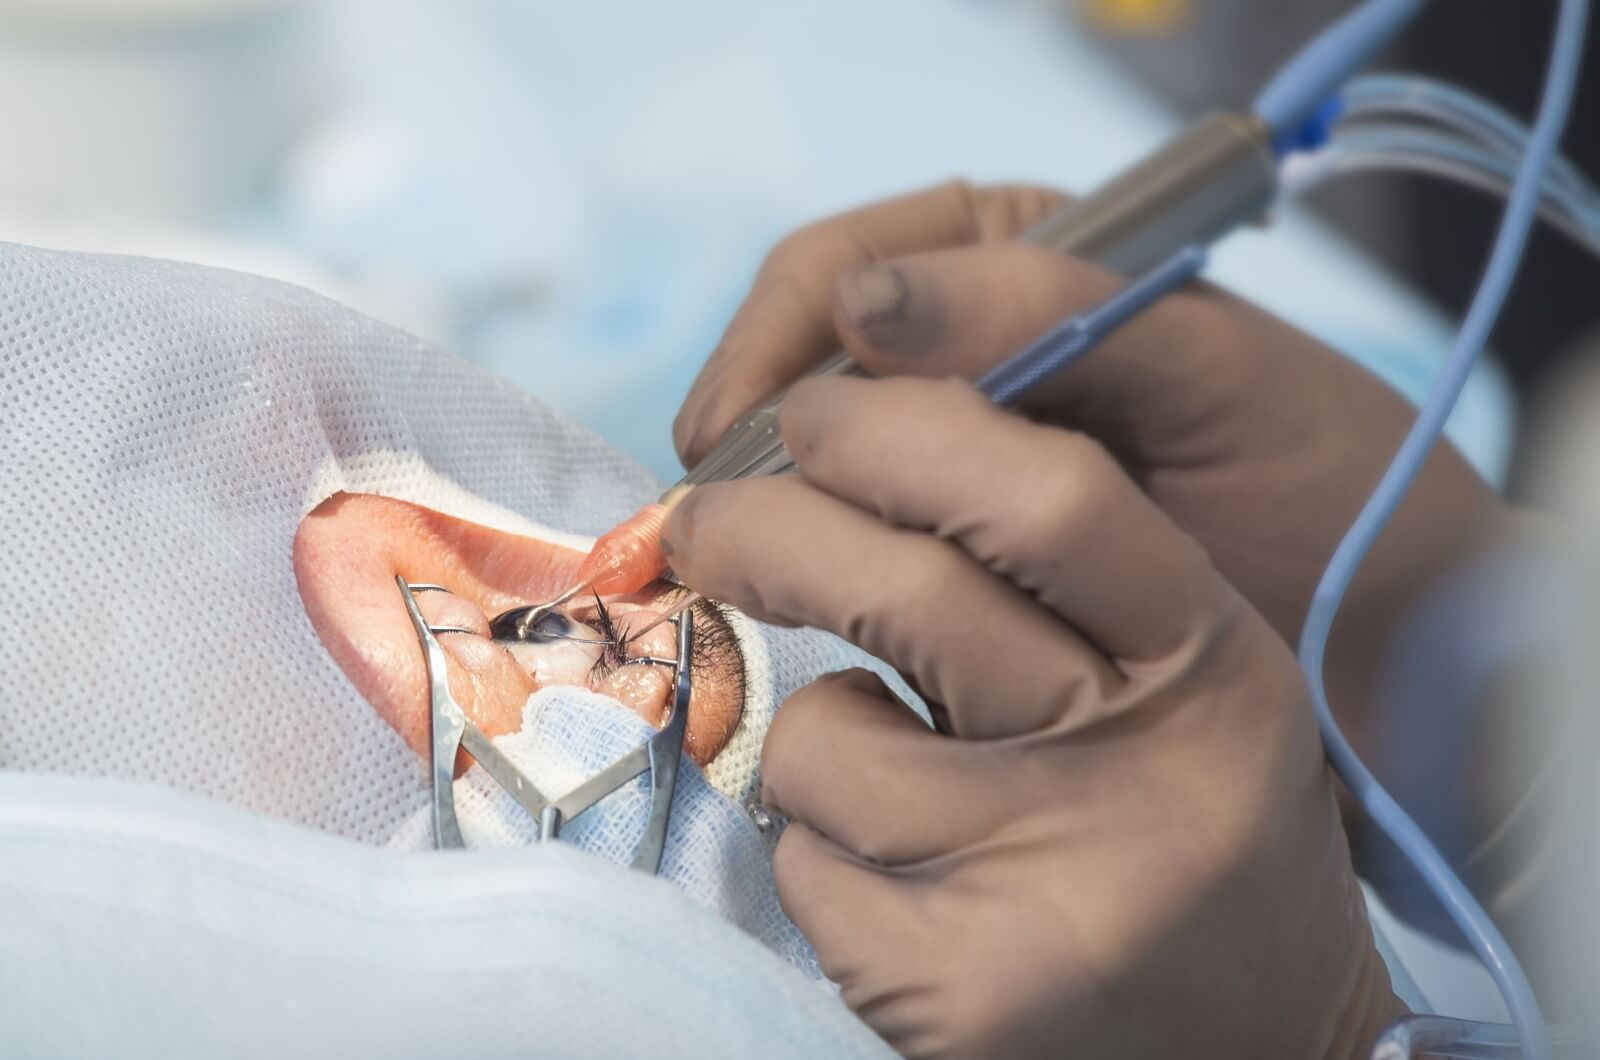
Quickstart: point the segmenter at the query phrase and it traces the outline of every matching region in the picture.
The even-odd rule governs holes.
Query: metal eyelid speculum
[[[561,798],[550,800],[467,718],[449,691],[444,654],[435,634],[473,632],[456,626],[429,627],[414,599],[419,592],[448,592],[442,585],[409,582],[395,576],[421,646],[428,678],[431,743],[430,768],[435,848],[462,848],[464,844],[455,810],[453,793],[454,763],[462,748],[539,823],[539,840],[556,839],[562,828],[600,801],[647,771],[651,774],[648,820],[630,865],[653,875],[659,871],[666,840],[692,689],[693,613],[687,610],[670,620],[677,630],[675,659],[641,658],[629,662],[672,665],[674,673],[668,716],[660,731]]]

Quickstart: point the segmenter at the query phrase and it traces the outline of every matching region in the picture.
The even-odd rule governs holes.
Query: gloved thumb
[[[834,304],[835,326],[848,352],[872,375],[959,376],[973,381],[1071,314],[1092,308],[1120,287],[1124,280],[1090,263],[1026,244],[995,243],[940,250],[896,258],[850,270],[837,281]],[[1180,382],[1181,364],[1203,335],[1203,299],[1168,298],[1111,336],[1103,347],[1042,385],[1023,404],[1028,410],[1053,412],[1092,431],[1097,425],[1125,427],[1153,404],[1153,399]]]

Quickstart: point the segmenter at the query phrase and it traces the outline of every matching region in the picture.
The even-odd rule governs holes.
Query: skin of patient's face
[[[309,618],[333,658],[365,698],[421,757],[428,757],[430,728],[425,663],[395,579],[446,586],[450,593],[420,593],[416,600],[430,626],[459,626],[474,631],[437,636],[447,658],[449,688],[466,715],[491,737],[519,730],[526,698],[548,684],[581,685],[612,697],[657,727],[665,720],[672,686],[671,667],[647,664],[607,665],[598,647],[570,642],[508,648],[488,639],[488,619],[508,608],[549,599],[573,583],[584,554],[549,542],[511,535],[387,497],[340,493],[323,502],[304,519],[295,537],[294,562],[298,586]],[[737,647],[720,618],[697,622],[713,635],[696,637],[695,677],[684,748],[703,767],[725,746],[743,712],[744,674]],[[604,603],[619,631],[641,628],[672,603],[673,588],[658,585],[631,597],[608,598]],[[665,623],[628,646],[628,657],[676,655],[674,627]],[[564,610],[576,624],[575,635],[599,637],[593,599]],[[469,762],[463,753],[457,772]]]

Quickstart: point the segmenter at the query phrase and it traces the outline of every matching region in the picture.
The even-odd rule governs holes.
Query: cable
[[[1502,198],[1508,195],[1514,180],[1517,160],[1453,133],[1402,123],[1365,123],[1354,127],[1338,126],[1325,145],[1314,152],[1292,154],[1284,159],[1280,175],[1280,197],[1287,202],[1336,177],[1365,172],[1404,172],[1447,180]],[[1590,184],[1575,172],[1568,181],[1545,180],[1539,205],[1539,217],[1596,257],[1600,257],[1600,198]]]
[[[1340,605],[1360,565],[1416,477],[1451,412],[1504,303],[1527,242],[1544,179],[1570,109],[1583,47],[1588,0],[1561,0],[1538,115],[1510,195],[1483,278],[1445,363],[1417,418],[1378,485],[1337,548],[1317,586],[1300,640],[1299,658],[1310,687],[1328,761],[1368,815],[1408,856],[1487,968],[1505,1000],[1526,1059],[1549,1060],[1551,1053],[1540,1008],[1526,976],[1495,925],[1423,832],[1367,770],[1341,732],[1328,705],[1323,675],[1327,641]]]
[[[1415,1015],[1402,1019],[1385,1031],[1371,1055],[1370,1060],[1411,1060],[1419,1056],[1460,1060],[1514,1060],[1522,1054],[1513,1028],[1505,1024],[1485,1023],[1427,1015]],[[1553,1025],[1548,1030],[1553,1044],[1564,1049],[1577,1049],[1584,1041],[1579,1028],[1571,1025]]]
[[[1411,117],[1442,126],[1505,158],[1512,169],[1525,151],[1529,130],[1523,122],[1501,108],[1452,84],[1416,75],[1375,74],[1358,78],[1340,91],[1342,106],[1341,123],[1362,122],[1375,118]],[[1565,187],[1591,204],[1598,202],[1581,172],[1564,156],[1553,157],[1545,184]]]
[[[1419,13],[1423,0],[1367,0],[1326,30],[1280,69],[1257,96],[1250,109],[1268,125],[1280,143],[1292,136],[1327,104],[1347,80]]]
[[[1181,249],[1089,311],[1071,315],[1017,353],[988,371],[973,385],[995,404],[1008,408],[1032,388],[1082,357],[1118,328],[1164,296],[1189,282],[1203,270],[1209,253],[1205,246],[1193,245]]]

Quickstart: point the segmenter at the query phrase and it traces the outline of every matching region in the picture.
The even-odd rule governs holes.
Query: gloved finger
[[[782,432],[802,477],[819,488],[898,527],[932,533],[955,542],[987,568],[1017,585],[1114,659],[1128,664],[1154,660],[1179,649],[1219,614],[1226,595],[1203,550],[1179,529],[1136,487],[1113,458],[1094,440],[1077,432],[1036,424],[996,408],[962,380],[830,378],[806,381],[795,388],[780,414]]]
[[[884,999],[873,996],[877,984],[894,981],[877,966],[886,957],[909,967],[922,967],[939,942],[917,904],[919,883],[904,884],[863,864],[837,844],[802,823],[790,823],[774,850],[773,871],[781,907],[814,947],[823,973],[840,986],[844,1001],[883,1035],[893,1031],[875,1024]]]
[[[976,187],[957,181],[845,213],[799,229],[779,243],[767,257],[741,307],[692,386],[674,424],[674,442],[681,460],[687,468],[700,461],[738,416],[840,346],[832,324],[834,283],[843,271],[872,261],[924,249],[1011,238],[1062,204],[1066,197],[1052,190],[1021,186]]]
[[[983,750],[995,745],[953,740],[934,732],[869,671],[857,669],[825,676],[794,693],[776,714],[761,753],[762,803],[817,830],[859,858],[884,866],[900,865],[931,858],[989,835],[1015,813],[1009,790],[992,782],[995,767]]]
[[[816,490],[792,475],[712,484],[696,487],[675,507],[663,530],[663,547],[677,574],[691,587],[764,621],[821,628],[837,633],[906,674],[924,696],[945,706],[953,734],[977,740],[1033,731],[1055,722],[1075,707],[1100,702],[1122,684],[1113,667],[1078,634],[1012,584],[994,575],[959,547],[927,534],[895,529],[858,508]]]
[[[1096,265],[1018,242],[987,245],[936,250],[863,266],[839,278],[834,308],[835,326],[849,353],[873,376],[957,376],[974,380],[1070,314],[1093,308],[1124,282]],[[1232,301],[1203,284],[1167,297],[1112,334],[1100,348],[1036,388],[1022,403],[1024,409],[1046,409],[1111,440],[1145,415],[1167,416],[1175,408],[1202,409],[1210,377],[1196,378],[1207,366],[1231,363],[1239,358],[1216,356],[1238,331],[1238,313],[1229,311]]]

